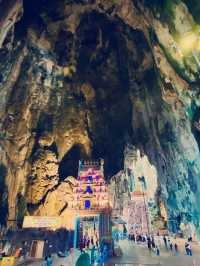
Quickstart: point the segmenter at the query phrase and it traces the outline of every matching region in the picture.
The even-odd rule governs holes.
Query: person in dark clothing
[[[90,239],[88,237],[87,241],[86,246],[87,244],[87,249],[89,249],[90,245]]]
[[[94,240],[92,236],[91,239],[91,245],[94,246]]]
[[[185,246],[186,255],[189,256],[189,248],[188,250],[189,245],[186,241]]]
[[[179,254],[178,246],[176,242],[174,245],[175,255],[178,256]]]
[[[91,262],[93,266],[95,259],[95,247],[94,244],[91,250]]]
[[[86,237],[84,235],[83,242],[83,248],[87,247],[86,246]]]
[[[173,251],[173,245],[171,241],[169,244],[169,246],[171,251]]]
[[[151,246],[152,248],[151,244],[151,240],[149,239],[147,242],[147,246],[149,250],[150,253],[151,251]]]
[[[163,238],[163,239],[166,249],[167,247],[167,239],[165,235]]]
[[[153,249],[157,248],[156,247],[154,238],[152,236],[152,239],[151,244]]]
[[[84,245],[82,241],[81,241],[79,246],[81,253],[83,253]]]
[[[156,246],[156,255],[159,256],[160,256],[160,250],[158,246]]]
[[[75,265],[78,266],[90,266],[90,258],[89,254],[85,253],[84,253],[82,254],[81,254],[77,261]]]

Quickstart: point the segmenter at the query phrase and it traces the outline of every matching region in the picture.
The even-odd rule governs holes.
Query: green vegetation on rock
[[[174,12],[174,5],[178,4],[182,1],[180,0],[145,0],[145,4],[151,9],[152,9],[154,13],[159,13],[161,15],[161,19],[164,19],[168,21],[168,22],[173,18]]]
[[[200,15],[199,17],[200,9],[200,1],[198,0],[183,0],[187,6],[194,18],[197,23],[200,23]]]

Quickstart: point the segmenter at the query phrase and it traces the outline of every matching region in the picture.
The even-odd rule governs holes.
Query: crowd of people
[[[97,245],[91,243],[90,245],[86,245],[86,248],[84,249],[80,248],[81,254],[77,262],[76,266],[80,266],[82,265],[82,261],[85,261],[83,265],[86,266],[92,265],[96,265],[100,266],[105,264],[104,263],[108,257],[109,255],[109,251],[107,246],[106,245],[96,244]],[[90,261],[87,265],[86,260],[86,255],[88,255],[90,259]],[[90,253],[90,257],[89,255]]]
[[[138,244],[142,244],[147,247],[150,253],[154,253],[156,256],[160,256],[162,252],[169,252],[175,256],[179,256],[180,252],[178,241],[165,235],[163,236],[156,235],[156,236],[144,234],[140,235],[129,234],[126,238],[123,233],[123,239],[128,238],[128,240]],[[94,265],[102,266],[106,260],[109,256],[109,251],[107,246],[100,243],[94,237],[86,235],[82,239],[79,244],[79,248],[81,252],[81,254],[77,261],[76,266],[82,266],[82,265],[86,266],[91,264]],[[189,239],[185,243],[184,248],[185,246],[185,254],[188,256],[192,256],[192,248],[190,243],[193,239]],[[51,256],[47,256],[41,266],[52,266],[52,260]],[[88,260],[88,265],[87,263]]]
[[[89,252],[90,254],[91,260],[91,264],[92,262],[95,266],[95,263],[99,263],[96,265],[103,265],[108,256],[108,247],[102,243],[99,243],[98,237],[95,234],[94,238],[93,236],[89,237],[88,235],[85,235],[82,240],[79,246],[81,253]]]
[[[160,256],[160,249],[163,245],[165,247],[166,251],[168,251],[177,256],[181,253],[180,252],[178,244],[176,241],[172,241],[170,237],[165,235],[162,237],[158,235],[156,237],[149,235],[144,234],[142,235],[136,235],[136,236],[133,234],[127,236],[130,241],[134,241],[136,243],[146,243],[148,249],[150,253],[153,252],[158,256]],[[192,240],[191,238],[188,238],[188,241],[185,242],[185,254],[188,256],[192,256],[192,248],[189,242],[193,241]]]
[[[97,248],[99,247],[99,241],[97,237],[92,237],[94,236],[89,237],[88,235],[84,235],[83,239],[81,240],[79,244],[79,248],[81,252],[85,249],[87,249],[85,248],[89,249],[94,246]]]

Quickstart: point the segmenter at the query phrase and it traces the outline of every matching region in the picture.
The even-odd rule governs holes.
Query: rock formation
[[[65,188],[70,192],[70,185],[65,178],[77,175],[78,158],[105,158],[105,171],[107,179],[126,168],[124,164],[129,156],[124,151],[128,144],[137,151],[136,163],[127,168],[137,175],[137,163],[148,162],[148,169],[155,169],[156,179],[154,183],[149,180],[149,187],[153,186],[158,207],[166,210],[169,219],[193,223],[198,231],[200,211],[200,170],[199,147],[200,142],[199,123],[200,116],[199,107],[199,82],[200,64],[199,19],[197,13],[200,4],[194,6],[187,0],[166,1],[148,0],[73,0],[50,1],[28,0],[0,0],[0,151],[1,165],[0,182],[3,187],[0,191],[1,209],[7,212],[7,221],[11,223],[26,212],[46,214],[45,207],[56,199],[55,195]],[[1,223],[5,223],[6,219],[1,219]]]

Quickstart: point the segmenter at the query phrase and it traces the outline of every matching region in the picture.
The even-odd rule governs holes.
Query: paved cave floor
[[[141,244],[136,244],[127,240],[120,240],[119,244],[123,252],[123,257],[116,257],[109,260],[105,264],[105,266],[145,266],[150,265],[155,266],[159,265],[166,266],[200,266],[200,244],[196,243],[192,243],[193,255],[192,257],[189,257],[184,254],[184,240],[176,240],[179,246],[180,250],[180,255],[175,257],[174,253],[167,251],[161,243],[161,256],[158,257],[153,253],[150,254],[146,246]],[[75,266],[75,262],[80,253],[81,252],[77,251],[74,260],[70,257],[66,258],[57,258],[57,256],[53,256],[53,266],[61,266],[59,265],[68,266]],[[18,264],[18,265],[41,266],[41,260],[37,260],[29,263],[23,264]]]

